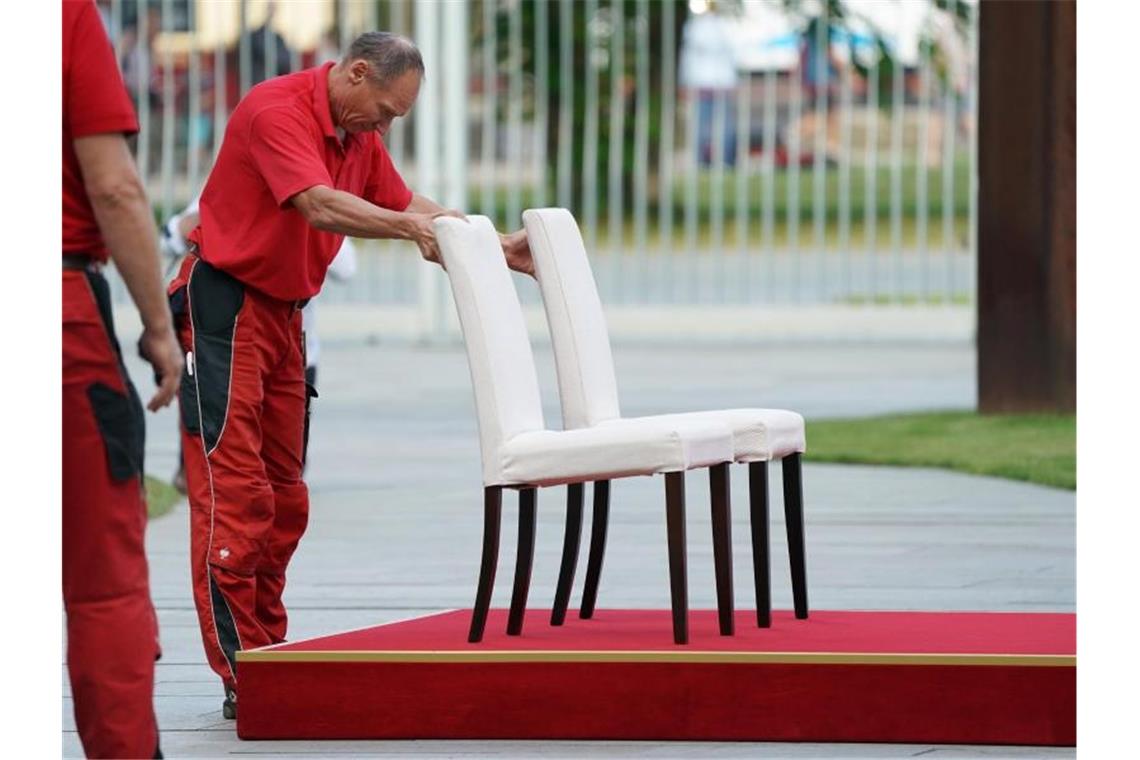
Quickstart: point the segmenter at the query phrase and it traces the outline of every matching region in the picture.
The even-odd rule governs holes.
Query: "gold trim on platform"
[[[238,662],[317,662],[340,663],[348,662],[421,663],[656,663],[715,664],[882,665],[995,666],[1038,667],[1076,667],[1076,655],[1014,654],[797,652],[641,651],[562,651],[552,650],[506,651],[502,650],[470,651],[389,650],[385,651],[311,651],[258,649],[237,652]]]

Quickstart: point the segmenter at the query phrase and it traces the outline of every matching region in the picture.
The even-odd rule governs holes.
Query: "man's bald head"
[[[342,63],[348,65],[357,60],[365,60],[368,64],[370,77],[376,84],[383,85],[396,80],[409,72],[414,72],[422,78],[425,71],[423,60],[420,52],[413,42],[405,37],[388,32],[376,32],[363,33],[353,41]]]

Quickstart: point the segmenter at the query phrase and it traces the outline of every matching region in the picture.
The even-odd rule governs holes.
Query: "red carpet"
[[[550,627],[548,610],[530,610],[522,637],[505,636],[506,611],[492,610],[483,643],[466,643],[470,612],[463,610],[239,653],[240,706],[237,731],[242,738],[514,738],[835,741],[1075,745],[1075,615],[1067,614],[892,612],[814,612],[806,622],[777,611],[771,629],[756,629],[753,612],[738,612],[735,637],[718,635],[715,611],[701,609],[690,614],[690,645],[674,646],[668,610],[599,610],[591,621],[569,617],[563,628]]]

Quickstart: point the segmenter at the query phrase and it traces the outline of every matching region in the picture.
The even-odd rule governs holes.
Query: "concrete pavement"
[[[290,638],[303,638],[472,604],[482,522],[479,453],[468,370],[461,346],[425,347],[328,341],[324,346],[313,426],[309,480],[312,494],[311,524],[291,567],[286,601],[291,613]],[[811,604],[816,609],[892,609],[1070,611],[1075,610],[1075,512],[1072,492],[932,470],[842,466],[810,463],[810,439],[804,474]],[[957,344],[933,346],[820,346],[614,347],[623,411],[627,415],[736,406],[784,406],[816,418],[911,410],[967,408],[975,403],[973,347]],[[221,688],[204,661],[190,595],[186,506],[182,503],[172,514],[152,522],[148,535],[152,591],[158,609],[165,655],[158,669],[155,699],[167,757],[278,756],[745,757],[1070,757],[1072,749],[864,745],[611,742],[241,742],[220,715]],[[637,478],[614,483],[610,535],[599,606],[668,607],[662,479]],[[564,515],[564,488],[541,490],[531,607],[548,606],[554,594]],[[715,607],[706,478],[688,477],[691,605]],[[737,606],[753,607],[744,470],[732,469]],[[151,417],[147,460],[150,473],[166,479],[173,470],[176,448],[174,411]],[[778,609],[792,606],[779,497],[773,497],[773,602]],[[513,569],[514,509],[506,508],[495,605],[506,606]],[[548,349],[537,349],[548,426],[560,427],[552,358]],[[66,756],[80,756],[64,671],[64,747]],[[144,368],[135,360],[131,368],[141,389],[150,389]],[[772,494],[780,494],[779,467],[772,467]],[[583,556],[573,601],[580,595]]]

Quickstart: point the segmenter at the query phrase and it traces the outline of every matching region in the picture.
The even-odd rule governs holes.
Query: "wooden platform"
[[[735,636],[719,636],[715,610],[692,611],[690,619],[691,643],[680,647],[672,643],[669,610],[598,610],[590,621],[569,617],[563,627],[550,627],[548,610],[529,610],[522,637],[505,636],[506,610],[491,610],[485,641],[474,646],[465,642],[471,611],[461,610],[239,653],[238,735],[245,739],[661,739],[1074,745],[1076,732],[1075,616],[1071,614],[816,611],[805,621],[796,621],[790,612],[776,612],[771,629],[756,629],[753,612],[737,612]]]

